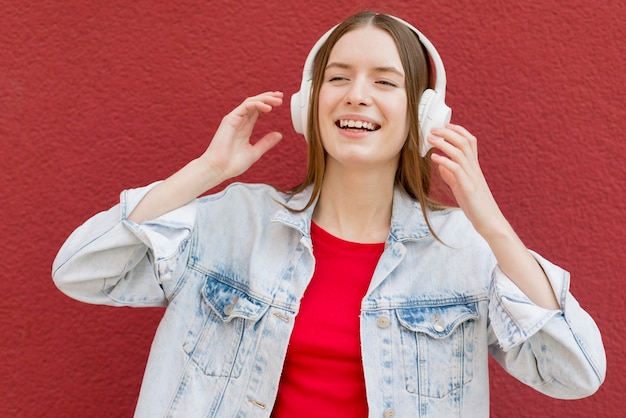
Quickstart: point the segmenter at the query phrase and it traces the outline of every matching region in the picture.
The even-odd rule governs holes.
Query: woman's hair
[[[421,137],[418,115],[419,102],[423,91],[431,87],[431,67],[428,55],[415,32],[406,25],[387,15],[366,11],[355,14],[339,24],[330,35],[315,57],[313,71],[312,88],[308,110],[308,127],[306,125],[308,142],[308,160],[307,173],[304,181],[289,192],[293,194],[303,191],[308,185],[313,185],[313,193],[305,208],[291,210],[302,211],[311,206],[320,193],[325,167],[326,154],[322,144],[319,122],[319,92],[324,79],[324,72],[332,49],[342,36],[355,29],[370,26],[386,31],[393,39],[397,47],[405,75],[405,88],[407,96],[409,129],[408,136],[400,153],[399,163],[395,178],[395,186],[421,203],[423,213],[429,228],[433,232],[427,217],[426,209],[438,209],[443,207],[430,197],[431,175],[431,165],[429,156],[425,157],[420,156],[421,142],[426,139]]]

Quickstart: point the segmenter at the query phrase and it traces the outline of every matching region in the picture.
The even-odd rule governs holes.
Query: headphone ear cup
[[[301,115],[301,92],[299,91],[292,95],[291,100],[291,116],[292,122],[294,129],[297,133],[303,134],[304,129],[303,128],[303,121]]]
[[[426,138],[430,133],[431,129],[443,127],[448,124],[451,118],[451,109],[445,103],[442,95],[431,89],[426,89],[422,94],[418,108],[418,117],[422,139],[421,153],[424,157],[432,147]]]
[[[420,100],[418,108],[418,119],[420,124],[420,128],[422,126],[426,117],[428,111],[426,110],[429,108],[431,100],[435,96],[435,91],[432,89],[426,89],[422,94]]]
[[[420,128],[421,140],[421,153],[424,157],[428,151],[431,147],[426,138],[429,134],[429,132],[432,127],[432,125],[428,116],[430,107],[431,107],[433,99],[435,95],[435,91],[431,89],[426,89],[422,94],[420,100],[418,108],[418,119]]]
[[[309,80],[305,80],[302,84],[301,89],[292,95],[291,100],[291,116],[293,127],[296,132],[304,135],[306,140],[308,141],[306,129],[307,129],[308,108],[310,92],[312,82]]]

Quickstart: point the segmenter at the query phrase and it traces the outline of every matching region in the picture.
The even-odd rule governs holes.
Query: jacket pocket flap
[[[468,320],[478,319],[477,303],[468,303],[466,304],[461,304],[442,306],[422,306],[396,309],[396,314],[401,325],[411,331],[425,333],[434,338],[444,338],[451,334],[458,325]]]
[[[212,275],[207,277],[202,293],[203,298],[205,302],[214,312],[219,317],[224,321],[227,322],[234,318],[241,318],[253,321],[257,321],[269,308],[269,304],[265,303],[250,296],[247,293],[221,281],[216,277]]]

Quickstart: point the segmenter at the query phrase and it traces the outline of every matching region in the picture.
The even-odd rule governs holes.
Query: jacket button
[[[394,418],[395,416],[395,411],[393,408],[389,408],[384,411],[383,416],[385,418]]]
[[[225,306],[223,310],[223,313],[228,316],[230,316],[232,313],[238,301],[239,297],[240,296],[235,296],[231,303]]]
[[[389,317],[385,316],[381,316],[377,319],[377,323],[378,327],[382,328],[386,328],[390,325],[390,321]]]
[[[223,310],[224,314],[228,316],[231,315],[231,314],[234,309],[235,305],[231,303],[231,304],[226,305]]]
[[[445,329],[445,324],[441,320],[437,318],[434,323],[433,328],[434,326],[435,331],[439,332],[443,332]]]

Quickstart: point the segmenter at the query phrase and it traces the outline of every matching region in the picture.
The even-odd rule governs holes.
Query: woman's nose
[[[354,105],[368,105],[371,103],[371,99],[369,89],[366,82],[362,80],[355,79],[351,84],[346,94],[346,103]]]

